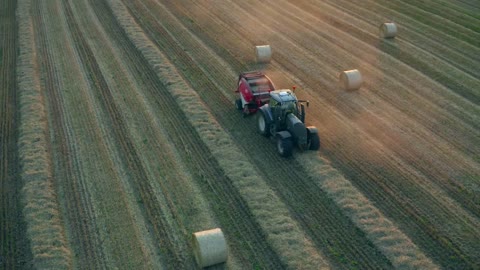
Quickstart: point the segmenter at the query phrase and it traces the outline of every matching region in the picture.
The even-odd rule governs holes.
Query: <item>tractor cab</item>
[[[277,90],[270,92],[270,99],[269,106],[272,108],[278,107],[285,111],[291,112],[292,113],[296,113],[297,109],[297,99],[295,95],[291,90],[287,89],[283,89],[281,90]]]
[[[286,116],[290,113],[300,118],[303,123],[304,121],[304,108],[302,104],[299,104],[303,101],[299,101],[293,91],[286,89],[280,89],[282,90],[277,90],[270,92],[270,97],[269,106],[272,112],[272,116],[276,119],[281,120],[280,123],[283,123]]]

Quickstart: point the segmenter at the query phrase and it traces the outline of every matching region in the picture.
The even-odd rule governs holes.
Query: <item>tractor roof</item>
[[[296,101],[297,101],[297,99],[295,95],[291,90],[287,89],[282,89],[280,90],[271,91],[270,93],[272,98],[279,102]]]

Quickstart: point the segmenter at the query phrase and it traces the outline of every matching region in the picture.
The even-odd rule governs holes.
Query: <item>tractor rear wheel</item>
[[[318,133],[311,133],[309,137],[309,150],[319,150],[320,146],[320,139]]]
[[[293,145],[291,138],[286,138],[278,137],[277,140],[277,149],[279,153],[282,157],[288,157],[292,155]]]
[[[241,110],[243,109],[242,107],[242,103],[241,99],[236,99],[235,101],[235,105],[237,109],[237,110]]]
[[[271,135],[270,132],[270,123],[268,123],[265,116],[263,111],[260,110],[257,114],[257,123],[258,129],[260,134],[266,137],[268,137]]]

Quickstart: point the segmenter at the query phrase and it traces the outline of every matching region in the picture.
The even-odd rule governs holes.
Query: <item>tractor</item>
[[[258,109],[257,118],[258,129],[261,134],[266,137],[272,137],[276,139],[277,149],[280,155],[284,157],[291,156],[295,144],[301,151],[306,150],[318,150],[320,147],[320,140],[317,128],[313,126],[305,126],[305,104],[309,107],[309,102],[304,100],[298,100],[293,91],[288,89],[269,91],[269,102]]]
[[[258,109],[260,107],[268,102],[270,97],[269,92],[275,90],[274,86],[272,82],[269,77],[262,72],[258,71],[252,71],[240,73],[238,80],[238,86],[235,92],[239,94],[239,98],[236,99],[235,104],[237,109],[242,111],[244,116],[255,113]]]

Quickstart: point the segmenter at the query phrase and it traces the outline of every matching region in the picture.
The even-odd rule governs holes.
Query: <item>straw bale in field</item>
[[[225,262],[227,259],[227,246],[225,238],[220,228],[216,228],[210,230],[193,233],[193,244],[194,254],[198,264],[202,268]]]
[[[266,63],[270,62],[272,54],[272,51],[270,45],[261,45],[255,47],[255,51],[256,55],[257,63]]]
[[[396,36],[397,32],[397,28],[396,24],[392,22],[387,22],[389,23],[383,23],[380,27],[380,36],[383,38],[393,38]]]
[[[361,74],[357,69],[352,69],[354,70],[349,70],[341,72],[339,77],[340,83],[347,90],[356,90],[360,88],[363,82],[363,80]]]

